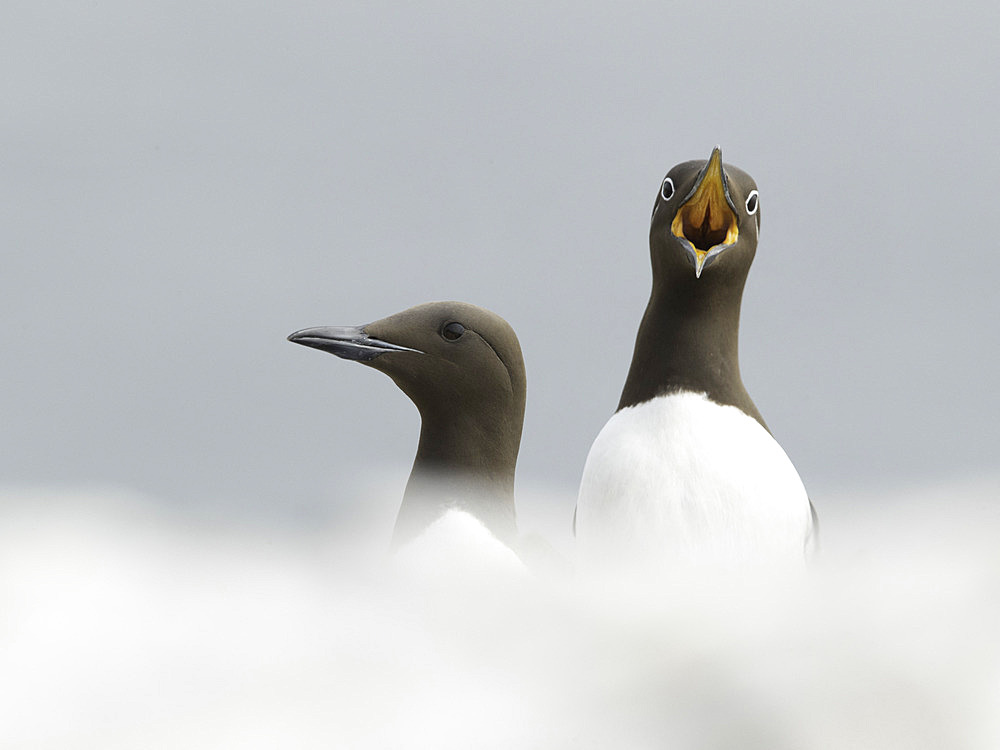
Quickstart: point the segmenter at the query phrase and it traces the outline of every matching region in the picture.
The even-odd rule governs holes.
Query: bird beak
[[[708,162],[699,175],[694,186],[676,213],[671,225],[671,230],[685,249],[694,267],[696,278],[700,278],[701,272],[725,250],[735,244],[738,238],[738,227],[737,216],[729,191],[727,178],[723,168],[721,147],[716,145]]]
[[[398,345],[372,337],[364,332],[364,327],[330,327],[309,328],[297,331],[288,336],[288,341],[331,353],[342,358],[355,361],[368,362],[385,353],[396,351],[423,353],[418,350]]]

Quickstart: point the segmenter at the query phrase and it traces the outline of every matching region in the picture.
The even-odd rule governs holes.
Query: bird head
[[[708,160],[689,161],[674,166],[663,180],[653,208],[650,232],[650,243],[654,273],[674,276],[683,272],[700,279],[723,274],[723,270],[746,273],[755,253],[760,223],[759,197],[755,182],[748,174],[733,166],[723,164],[721,148],[716,146]]]

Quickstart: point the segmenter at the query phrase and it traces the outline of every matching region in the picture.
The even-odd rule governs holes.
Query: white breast
[[[811,525],[809,502],[799,475],[780,446],[758,422],[735,407],[714,404],[704,394],[680,393],[657,398],[614,414],[595,440],[585,465],[578,500],[576,527],[582,560],[592,568],[617,565],[668,566],[689,562],[744,563],[801,562]]]
[[[522,576],[528,571],[512,549],[496,538],[481,521],[465,511],[451,508],[415,538],[400,548],[394,557],[399,569],[421,580],[452,584],[466,580],[480,586],[484,578]]]

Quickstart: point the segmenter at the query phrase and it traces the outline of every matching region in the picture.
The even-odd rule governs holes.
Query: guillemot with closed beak
[[[525,406],[526,378],[520,345],[512,328],[500,316],[474,305],[458,302],[426,303],[363,326],[306,328],[288,336],[290,341],[363,363],[388,375],[415,404],[422,418],[418,447],[393,533],[393,547],[407,544],[452,510],[471,516],[508,547],[516,543],[517,529],[514,496],[514,480]]]

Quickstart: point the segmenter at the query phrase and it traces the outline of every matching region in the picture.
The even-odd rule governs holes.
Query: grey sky
[[[7,3],[0,16],[0,46],[4,51],[0,228],[6,259],[0,279],[5,385],[0,391],[0,476],[6,484],[122,485],[175,502],[223,501],[261,508],[313,503],[345,506],[360,477],[386,467],[405,475],[417,438],[418,414],[385,376],[284,342],[290,331],[312,325],[364,323],[426,300],[461,298],[506,316],[520,336],[530,380],[519,480],[572,494],[590,443],[616,404],[649,288],[647,220],[661,177],[675,162],[707,157],[713,145],[755,178],[761,190],[762,236],[743,305],[742,366],[747,386],[823,511],[823,492],[852,486],[919,481],[993,471],[999,446],[996,344],[1000,337],[995,289],[1000,267],[993,231],[1000,143],[995,3],[877,4],[854,1],[834,5],[610,3],[604,6],[514,4],[164,3]]]

